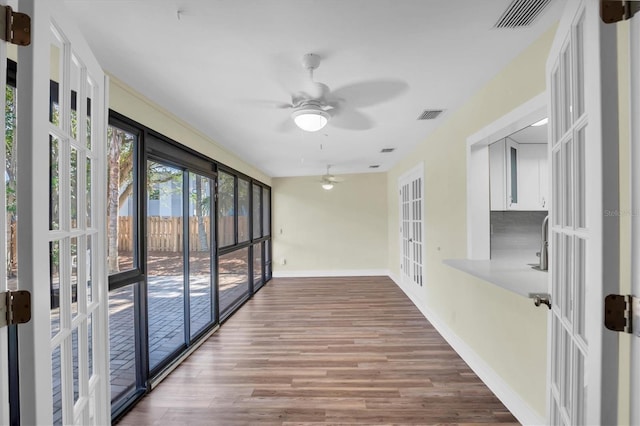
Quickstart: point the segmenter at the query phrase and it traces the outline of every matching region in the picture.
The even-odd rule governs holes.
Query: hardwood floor
[[[387,277],[273,279],[232,317],[206,342],[123,419],[119,425],[183,425],[188,424],[226,425],[414,424],[454,423],[458,424],[495,423],[518,423],[515,418],[469,368],[428,322],[398,287]]]

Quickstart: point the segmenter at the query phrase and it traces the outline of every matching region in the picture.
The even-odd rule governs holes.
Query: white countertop
[[[531,294],[548,293],[548,272],[532,269],[532,265],[538,266],[539,259],[532,253],[515,250],[501,253],[493,253],[494,257],[489,260],[449,259],[442,260],[445,264],[525,297],[530,297]]]

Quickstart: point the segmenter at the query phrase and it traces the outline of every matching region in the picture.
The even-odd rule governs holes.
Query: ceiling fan
[[[325,84],[314,80],[313,73],[320,65],[321,59],[319,55],[310,52],[302,57],[302,66],[308,73],[308,80],[300,90],[290,93],[291,101],[287,103],[269,103],[277,108],[292,109],[291,117],[296,125],[304,131],[313,132],[320,130],[330,122],[335,127],[352,130],[365,130],[373,127],[374,121],[356,109],[371,106],[390,100],[407,90],[408,86],[404,81],[389,79],[370,80],[351,84],[341,87],[333,91]]]
[[[327,170],[326,174],[322,176],[321,180],[322,188],[326,190],[331,190],[337,182],[338,183],[342,182],[345,180],[343,178],[334,176],[330,173],[330,169],[331,165],[327,165]]]

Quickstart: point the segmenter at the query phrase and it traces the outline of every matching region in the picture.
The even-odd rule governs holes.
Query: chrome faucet
[[[539,261],[539,269],[544,271],[548,270],[548,225],[549,215],[547,215],[543,221],[542,226],[541,249],[539,253],[540,260]]]

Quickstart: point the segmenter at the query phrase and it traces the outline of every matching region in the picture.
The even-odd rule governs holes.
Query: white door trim
[[[636,16],[630,23],[629,41],[630,47],[630,115],[631,157],[631,201],[632,205],[631,230],[632,241],[631,245],[631,294],[640,298],[640,124],[638,120],[632,118],[640,116],[640,82],[638,78],[640,74],[640,17]],[[631,341],[630,408],[630,424],[640,424],[640,404],[633,402],[640,400],[640,337],[632,336]]]
[[[514,133],[548,116],[546,92],[543,92],[498,119],[467,138],[467,255],[467,259],[482,260],[490,260],[490,193],[489,170],[489,145]]]

